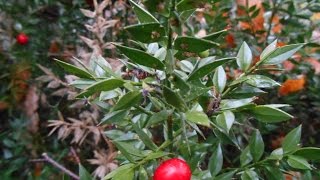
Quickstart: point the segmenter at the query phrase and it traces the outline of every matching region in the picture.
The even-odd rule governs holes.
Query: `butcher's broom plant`
[[[264,142],[263,134],[278,124],[294,118],[284,111],[288,105],[284,104],[263,104],[259,99],[259,95],[281,84],[267,76],[266,72],[287,59],[305,45],[295,44],[278,47],[276,40],[265,47],[258,61],[253,62],[253,56],[249,45],[244,41],[235,57],[219,57],[213,56],[220,45],[214,41],[220,36],[223,36],[227,29],[209,34],[201,38],[185,35],[183,28],[189,17],[195,12],[202,1],[183,0],[179,1],[173,0],[164,4],[164,9],[159,13],[148,12],[142,5],[130,0],[131,5],[139,21],[139,24],[123,27],[131,38],[127,44],[113,44],[118,50],[121,62],[125,65],[121,73],[114,72],[111,66],[101,58],[92,59],[98,68],[93,69],[86,67],[81,68],[56,60],[66,71],[79,77],[73,85],[81,90],[76,98],[85,98],[90,104],[94,103],[100,106],[105,114],[97,126],[104,130],[104,135],[114,144],[118,151],[117,160],[119,167],[103,178],[120,180],[129,179],[145,180],[154,178],[159,179],[170,178],[165,168],[171,168],[176,171],[180,168],[172,168],[179,163],[183,163],[186,174],[173,172],[174,177],[189,178],[192,173],[192,179],[276,179],[284,179],[286,175],[294,175],[304,179],[311,179],[315,169],[312,163],[320,159],[320,149],[312,147],[303,147],[299,144],[301,135],[301,125],[291,130],[285,137],[280,147],[276,149],[267,148],[268,142]],[[237,66],[243,73],[239,76],[231,78],[226,71],[227,66]],[[80,180],[93,178],[80,166]],[[171,165],[167,165],[170,158]]]

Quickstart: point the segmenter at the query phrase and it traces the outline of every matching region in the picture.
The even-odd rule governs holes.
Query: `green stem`
[[[153,112],[147,110],[140,106],[134,106],[135,108],[148,115],[152,116],[153,114]]]
[[[174,139],[173,136],[173,124],[172,115],[170,115],[167,120],[167,126],[168,130],[167,128],[168,134],[168,138],[172,143]],[[173,149],[173,145],[171,143],[170,145],[170,151],[174,150]]]
[[[171,18],[173,17],[175,9],[175,6],[176,0],[171,0],[171,3],[167,25],[168,38],[167,45],[167,53],[166,64],[167,64],[165,85],[169,87],[170,89],[170,85],[168,79],[173,71],[174,67],[174,58],[172,52],[172,33],[171,22]],[[167,125],[168,139],[171,141],[173,141],[173,123],[172,116],[169,116],[167,120]],[[170,145],[170,149],[172,152],[173,148],[172,144],[170,144]]]

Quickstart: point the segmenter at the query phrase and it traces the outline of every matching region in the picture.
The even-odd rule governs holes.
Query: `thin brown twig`
[[[70,149],[70,150],[73,156],[78,164],[80,163],[80,159],[75,150],[72,146]]]
[[[50,163],[51,164],[55,167],[62,171],[71,177],[76,180],[80,180],[80,177],[63,166],[57,162],[47,155],[47,153],[43,153],[42,156],[46,162]]]

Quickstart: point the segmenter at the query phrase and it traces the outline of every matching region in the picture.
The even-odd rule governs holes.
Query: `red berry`
[[[21,45],[26,45],[28,43],[29,39],[29,38],[26,34],[22,33],[21,33],[17,35],[16,38],[17,43]]]
[[[153,180],[190,180],[191,178],[191,171],[189,165],[183,160],[177,158],[173,158],[165,161],[161,164],[160,165],[156,170],[153,177]]]

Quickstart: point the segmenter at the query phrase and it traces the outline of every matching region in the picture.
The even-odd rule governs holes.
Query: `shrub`
[[[293,116],[280,109],[289,106],[285,104],[264,104],[259,99],[259,95],[281,84],[266,75],[265,71],[269,71],[272,66],[282,63],[303,47],[305,43],[294,44],[278,47],[276,40],[269,44],[255,62],[251,49],[247,43],[243,42],[235,57],[219,57],[213,56],[214,52],[219,52],[219,44],[214,41],[221,35],[227,32],[227,28],[201,37],[184,34],[182,26],[202,2],[185,0],[179,1],[172,0],[164,5],[157,18],[140,5],[131,0],[130,3],[140,23],[123,28],[131,35],[132,39],[130,46],[117,43],[112,43],[124,57],[121,61],[125,66],[125,72],[114,72],[111,65],[101,57],[89,60],[96,66],[87,66],[79,67],[57,60],[58,64],[62,66],[67,72],[77,75],[80,79],[76,80],[77,88],[82,89],[76,98],[83,98],[101,107],[106,116],[99,122],[98,126],[104,129],[104,133],[118,149],[118,155],[116,159],[120,166],[109,174],[103,179],[150,179],[161,161],[171,158],[182,158],[188,163],[191,169],[193,179],[257,179],[261,178],[272,179],[284,179],[285,174],[292,174],[298,172],[300,177],[310,179],[315,173],[315,167],[308,162],[319,160],[320,149],[313,147],[301,147],[299,142],[301,137],[301,126],[294,127],[284,138],[280,147],[273,149],[267,149],[261,131],[273,127],[273,124],[290,120]],[[227,67],[237,67],[240,76],[230,77],[226,71]],[[80,165],[80,179],[91,179]],[[257,29],[250,29],[251,33],[256,33]]]

